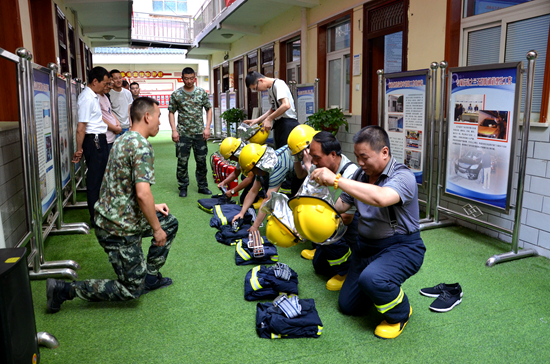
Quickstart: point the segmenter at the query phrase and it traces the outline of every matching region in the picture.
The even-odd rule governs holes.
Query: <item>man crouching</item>
[[[135,99],[131,107],[132,129],[116,140],[113,145],[101,187],[99,200],[95,205],[95,231],[98,241],[108,255],[117,276],[118,280],[94,279],[69,283],[51,278],[47,280],[47,308],[50,313],[58,312],[62,303],[77,296],[86,301],[122,301],[139,298],[144,293],[171,285],[173,280],[161,275],[159,271],[164,264],[178,229],[178,222],[174,216],[170,215],[166,204],[155,204],[150,185],[155,182],[153,165],[154,159],[154,151],[147,138],[158,134],[160,122],[160,113],[158,101],[145,97]],[[146,261],[141,246],[142,237],[153,237]]]

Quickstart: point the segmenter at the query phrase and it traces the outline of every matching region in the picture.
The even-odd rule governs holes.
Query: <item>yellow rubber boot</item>
[[[329,281],[328,279],[326,286],[327,290],[332,291],[340,291],[346,278],[347,274],[343,276],[336,274],[338,275],[333,276]]]
[[[313,260],[316,249],[312,249],[308,250],[309,249],[303,249],[301,253],[301,257],[308,260]]]
[[[262,198],[261,197],[258,201],[253,204],[253,208],[256,210],[258,210],[263,202],[264,199]]]
[[[384,339],[394,339],[400,335],[407,324],[409,319],[406,321],[394,324],[390,324],[385,320],[380,323],[376,328],[374,334],[378,337]],[[409,318],[412,313],[412,305],[410,308]]]

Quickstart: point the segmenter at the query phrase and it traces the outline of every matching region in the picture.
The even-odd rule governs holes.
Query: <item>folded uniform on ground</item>
[[[234,230],[233,226],[229,225],[224,225],[220,227],[218,232],[216,232],[215,237],[218,242],[223,244],[233,246],[231,245],[236,245],[238,241],[244,238],[248,238],[249,234],[248,230],[252,225],[241,225],[237,231]]]
[[[235,261],[237,265],[262,264],[275,264],[278,260],[278,255],[277,248],[271,243],[268,240],[265,236],[262,236],[263,247],[264,255],[260,257],[254,257],[254,248],[252,247],[248,248],[249,238],[244,238],[237,241],[235,247]]]
[[[317,338],[321,335],[323,327],[313,299],[293,299],[287,297],[284,304],[278,303],[277,307],[272,303],[257,303],[256,326],[256,331],[261,338],[275,339],[282,338],[307,338],[305,337]],[[290,316],[297,314],[291,318],[287,317],[290,311],[296,311]]]
[[[214,210],[214,206],[216,205],[235,204],[235,202],[230,199],[224,194],[218,194],[220,195],[211,196],[213,197],[209,198],[200,199],[197,201],[198,207],[202,210],[207,212],[213,214]]]
[[[219,229],[224,225],[231,225],[233,219],[236,215],[240,213],[242,207],[235,204],[227,204],[223,205],[215,205],[213,209],[214,216],[210,219],[210,226]],[[256,217],[255,209],[249,208],[245,214],[243,220],[243,224],[252,224]]]
[[[265,299],[272,299],[277,297],[282,292],[288,294],[298,294],[298,274],[285,264],[277,263],[277,265],[272,267],[262,266],[259,265],[250,270],[245,276],[244,289],[244,298],[249,301]],[[285,266],[288,271],[285,275],[278,274],[281,266]]]

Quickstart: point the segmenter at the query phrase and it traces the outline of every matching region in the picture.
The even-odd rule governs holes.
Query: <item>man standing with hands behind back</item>
[[[177,168],[177,177],[180,197],[187,197],[187,191],[189,183],[188,162],[190,156],[191,148],[193,149],[196,165],[196,176],[198,188],[198,192],[202,194],[211,195],[211,191],[208,189],[207,172],[207,164],[206,159],[208,151],[206,141],[210,136],[210,127],[212,120],[212,111],[208,96],[205,90],[199,87],[195,86],[195,71],[189,67],[185,67],[182,72],[183,86],[172,93],[169,103],[169,120],[172,131],[172,139],[176,144],[176,155],[178,159]],[[207,113],[207,118],[206,127],[204,127],[203,120],[203,107]],[[178,122],[176,126],[174,113],[178,111]]]
[[[112,111],[116,116],[120,123],[122,128],[122,132],[117,137],[123,134],[128,131],[131,126],[130,113],[130,107],[133,101],[132,93],[128,90],[122,87],[122,82],[123,80],[120,71],[115,69],[110,72],[113,82],[113,88],[110,93],[110,98],[112,105]]]
[[[76,135],[77,147],[73,157],[73,163],[78,163],[84,154],[88,170],[86,175],[87,197],[87,202],[91,220],[91,225],[95,227],[94,216],[94,204],[99,198],[100,189],[103,177],[109,156],[106,134],[108,126],[103,120],[98,94],[102,93],[109,82],[110,76],[107,70],[102,67],[94,67],[88,74],[88,82],[87,86],[78,97],[78,122]]]

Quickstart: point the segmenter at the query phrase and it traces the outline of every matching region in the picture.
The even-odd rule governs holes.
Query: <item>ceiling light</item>
[[[115,38],[115,36],[113,35],[103,35],[102,37],[106,40],[110,41],[111,40]]]
[[[227,39],[231,38],[233,35],[234,34],[228,33],[225,33],[221,34],[221,36]]]

